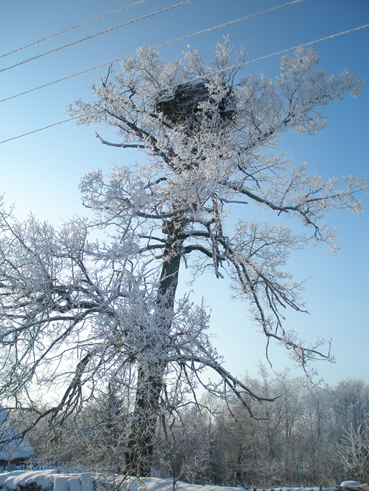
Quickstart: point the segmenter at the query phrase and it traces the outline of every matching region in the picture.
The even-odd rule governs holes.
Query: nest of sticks
[[[218,117],[215,119],[219,125],[232,121],[236,113],[234,105],[234,96],[231,88],[228,88],[220,101],[215,100],[214,95],[210,93],[205,80],[197,80],[197,81],[181,83],[170,89],[161,91],[158,96],[155,106],[155,112],[163,114],[165,120],[174,126],[186,126],[188,130],[195,131],[199,126],[204,117],[211,119],[215,113]],[[207,110],[200,106],[205,102],[210,103],[211,109]]]

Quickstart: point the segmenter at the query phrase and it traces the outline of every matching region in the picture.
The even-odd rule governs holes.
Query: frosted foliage
[[[79,100],[71,113],[83,123],[95,122],[97,116],[119,130],[124,148],[134,142],[148,153],[149,162],[136,169],[115,170],[104,186],[99,174],[101,190],[93,189],[98,177],[94,174],[86,177],[82,185],[85,200],[108,220],[109,208],[113,214],[119,207],[121,220],[134,215],[136,225],[157,230],[159,220],[178,216],[187,218],[182,237],[193,244],[187,247],[200,252],[200,264],[209,256],[218,276],[226,261],[236,258],[235,244],[240,244],[248,233],[256,234],[255,240],[262,244],[266,239],[264,226],[238,227],[232,239],[223,233],[229,202],[244,200],[274,210],[283,218],[295,215],[306,227],[306,234],[280,238],[278,254],[279,262],[270,269],[272,279],[290,277],[279,271],[290,251],[311,241],[315,243],[327,242],[335,254],[337,250],[334,240],[337,233],[324,222],[325,213],[336,207],[357,213],[362,212],[362,203],[356,199],[356,192],[366,190],[365,179],[352,177],[324,180],[308,172],[306,163],[297,166],[283,155],[271,156],[264,151],[275,147],[279,135],[285,131],[314,133],[327,125],[323,110],[330,101],[340,99],[345,91],[357,97],[364,82],[346,71],[337,76],[328,76],[318,66],[318,55],[311,50],[297,49],[293,57],[284,56],[281,61],[281,75],[274,81],[252,75],[235,82],[236,70],[232,67],[230,43],[226,39],[224,44],[218,44],[208,69],[203,66],[201,55],[195,50],[184,54],[185,63],[178,61],[164,66],[156,54],[145,48],[138,51],[138,56],[122,64],[123,75],[118,74],[114,81],[93,89],[98,100],[92,105]],[[194,84],[201,80],[210,96],[198,104],[198,116],[190,131],[182,124],[168,124],[164,114],[157,110],[157,99],[164,94],[170,100],[179,84]],[[285,286],[270,290],[267,276],[261,281],[260,272],[270,263],[268,253],[259,258],[249,251],[236,261],[253,269],[252,275],[258,277],[258,286],[278,302],[282,297],[288,304],[293,287],[283,280]],[[246,276],[236,287],[255,304],[259,304]],[[233,111],[231,121],[221,121],[220,107],[222,101]],[[235,61],[246,60],[243,48]],[[239,276],[237,266],[231,276]],[[296,306],[294,294],[291,303]]]
[[[82,202],[93,211],[93,219],[74,218],[58,230],[31,217],[21,224],[3,207],[1,218],[0,259],[0,397],[32,404],[31,387],[35,382],[46,390],[64,388],[61,396],[51,411],[51,422],[62,420],[112,380],[121,387],[136,389],[136,410],[132,433],[140,426],[137,406],[155,414],[164,407],[172,407],[180,392],[200,384],[224,398],[229,392],[242,400],[248,387],[225,370],[208,336],[209,316],[204,305],[193,305],[188,297],[177,299],[176,292],[180,267],[191,266],[194,276],[211,269],[218,278],[230,276],[235,293],[248,303],[254,321],[269,340],[273,338],[284,345],[304,368],[310,359],[326,357],[320,350],[320,340],[308,347],[293,333],[283,329],[285,307],[304,311],[300,284],[284,269],[290,253],[311,243],[327,242],[335,253],[334,233],[325,222],[326,213],[335,207],[359,214],[363,206],[356,196],[367,189],[365,179],[352,177],[325,180],[309,173],[306,164],[296,165],[282,153],[272,155],[281,134],[288,131],[312,134],[326,126],[324,107],[347,91],[356,98],[364,82],[345,71],[336,77],[325,74],[318,66],[318,56],[310,50],[298,49],[293,56],[282,57],[280,75],[274,81],[250,74],[241,79],[237,67],[248,58],[243,48],[234,58],[228,39],[218,44],[208,68],[197,50],[188,50],[183,60],[164,64],[156,53],[144,46],[135,56],[122,62],[121,70],[106,75],[100,86],[93,85],[94,102],[78,101],[68,109],[80,124],[103,123],[115,129],[121,140],[109,143],[98,135],[104,144],[144,151],[146,162],[113,167],[110,177],[97,170],[86,175],[81,181]],[[269,211],[265,216],[275,215],[273,225],[241,219],[253,205]],[[200,376],[206,366],[216,372],[218,381],[210,382]],[[303,223],[300,233],[294,233],[293,217]],[[141,388],[149,386],[149,410]],[[232,208],[242,211],[235,225]],[[132,457],[129,442],[128,462]]]

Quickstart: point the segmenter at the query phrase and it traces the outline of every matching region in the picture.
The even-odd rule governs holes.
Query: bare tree
[[[211,415],[208,410],[201,411],[198,406],[189,406],[182,411],[179,418],[173,415],[165,418],[163,414],[161,427],[158,433],[155,448],[155,469],[165,476],[170,475],[173,480],[173,489],[175,489],[176,482],[179,480],[194,483],[202,483],[209,482],[211,459]]]
[[[122,138],[117,144],[99,137],[104,144],[145,151],[146,163],[114,168],[108,178],[98,170],[83,177],[81,188],[84,205],[93,211],[93,219],[74,218],[59,229],[31,218],[21,224],[4,209],[1,213],[0,270],[0,396],[10,408],[33,407],[33,389],[55,392],[55,404],[34,418],[34,425],[46,417],[54,428],[94,397],[94,393],[113,382],[128,388],[134,398],[125,450],[125,468],[140,476],[148,475],[158,414],[175,406],[178,384],[201,385],[214,394],[236,397],[248,408],[246,394],[257,397],[246,384],[226,371],[208,336],[209,315],[203,305],[192,305],[188,297],[176,299],[180,267],[191,264],[195,276],[211,268],[218,279],[228,274],[238,294],[250,305],[252,316],[268,340],[282,342],[304,369],[310,360],[330,357],[320,350],[321,341],[305,347],[293,332],[286,332],[283,325],[285,307],[304,312],[300,294],[303,285],[282,268],[291,252],[308,244],[326,242],[335,250],[334,233],[324,222],[325,214],[335,207],[360,214],[362,206],[355,196],[366,189],[365,179],[350,178],[323,180],[308,173],[305,165],[296,165],[283,154],[271,154],[279,137],[286,131],[312,134],[327,126],[323,108],[347,91],[353,96],[359,95],[363,82],[347,72],[329,77],[319,67],[316,53],[299,48],[293,56],[282,57],[280,76],[274,81],[251,75],[241,78],[237,71],[247,58],[243,49],[233,61],[229,41],[218,45],[207,68],[197,50],[185,53],[185,62],[163,63],[155,52],[142,47],[133,58],[122,62],[122,71],[104,78],[100,87],[92,86],[96,101],[89,103],[78,100],[70,112],[79,119],[79,124],[104,123],[116,129]],[[239,219],[233,228],[227,219],[233,203],[249,208],[254,205],[274,212],[276,225]],[[306,234],[295,234],[283,221],[291,216],[301,220],[306,227]],[[214,383],[201,376],[206,367],[219,377]],[[95,239],[102,230],[106,237],[101,242]]]
[[[367,482],[369,475],[369,429],[368,424],[363,424],[356,428],[352,427],[345,435],[340,447],[340,455],[344,468],[345,472],[349,479],[353,476],[363,482]]]
[[[340,381],[334,389],[332,396],[333,396],[333,403],[339,426],[341,430],[341,434],[350,432],[353,428],[355,432],[360,426],[363,427],[368,420],[369,416],[369,388],[363,380],[357,379],[359,380],[345,379],[347,380]]]

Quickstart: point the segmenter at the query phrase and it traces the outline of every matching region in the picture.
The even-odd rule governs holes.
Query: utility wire
[[[344,35],[353,32],[363,29],[368,28],[369,24],[367,24],[362,26],[344,31],[312,41],[305,43],[292,47],[267,55],[237,64],[232,65],[225,70],[236,68],[259,61],[283,54],[298,48],[309,46],[318,43]],[[78,117],[74,117],[47,126],[15,137],[10,138],[0,142],[0,144],[6,143],[6,142],[27,136],[34,133],[39,132],[54,126],[68,122],[73,120],[78,119]],[[177,41],[183,38],[179,38],[176,40],[170,41],[173,42]],[[169,44],[169,42],[166,43]]]
[[[39,40],[31,43],[22,47],[16,49],[0,56],[0,59],[20,51],[33,46],[50,39],[75,29],[111,15],[148,1],[149,0],[140,0],[131,4],[109,12],[89,20],[56,33]]]
[[[56,48],[25,60],[5,68],[0,69],[0,73],[12,69],[16,67],[35,60],[63,49],[77,44],[101,35],[134,23],[156,15],[193,2],[193,0],[186,0],[179,3],[137,18],[119,25],[110,28],[105,30],[86,37]],[[302,0],[295,0],[300,1]]]
[[[247,60],[243,62],[231,65],[223,69],[219,70],[219,72],[222,72],[234,69],[240,68],[247,65],[283,54],[300,48],[309,46],[350,33],[364,29],[369,27],[369,23],[361,26],[337,33],[315,40],[298,45],[266,55],[251,60]],[[190,34],[162,44],[154,47],[151,49],[155,49],[158,47],[192,37],[196,35],[222,26],[216,26],[196,33]],[[164,86],[160,88],[161,91],[169,88],[170,90],[171,86]],[[200,76],[191,80],[193,81],[201,80],[204,78]],[[232,22],[236,22],[241,19],[237,19],[236,21],[230,21]],[[2,102],[0,99],[0,103]]]
[[[306,47],[315,44],[347,34],[357,31],[362,30],[369,27],[369,23],[361,26],[344,31],[334,34],[315,40],[305,43],[289,48],[267,55],[242,63],[234,65],[235,68],[242,65],[246,65],[252,63],[266,59],[286,53],[292,50],[295,50],[302,47]]]
[[[73,117],[68,119],[51,124],[42,128],[37,129],[15,137],[10,138],[0,142],[0,144],[1,144],[17,139],[36,133],[41,131],[45,130],[54,126],[60,125],[67,122],[68,122],[78,118],[77,117]]]
[[[201,34],[239,22],[249,19],[249,18],[264,14],[296,3],[299,3],[305,0],[294,0],[294,1],[252,14],[236,19],[192,33],[151,47],[151,49],[157,49],[173,43],[175,43]],[[131,54],[99,65],[74,74],[62,78],[48,83],[0,100],[0,103],[16,98],[34,91],[42,89],[77,76],[90,72],[126,59],[135,55]]]

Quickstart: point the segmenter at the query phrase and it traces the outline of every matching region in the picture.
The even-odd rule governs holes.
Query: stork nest
[[[156,112],[162,113],[165,119],[174,126],[179,125],[185,126],[192,131],[199,127],[199,125],[204,116],[210,119],[214,113],[213,111],[208,111],[201,107],[201,103],[208,102],[214,106],[214,110],[219,116],[217,124],[221,125],[232,120],[236,112],[234,106],[234,96],[231,88],[228,88],[226,94],[220,101],[216,101],[210,92],[204,80],[182,83],[175,86],[174,89],[170,89],[161,91],[156,101],[155,108]]]

